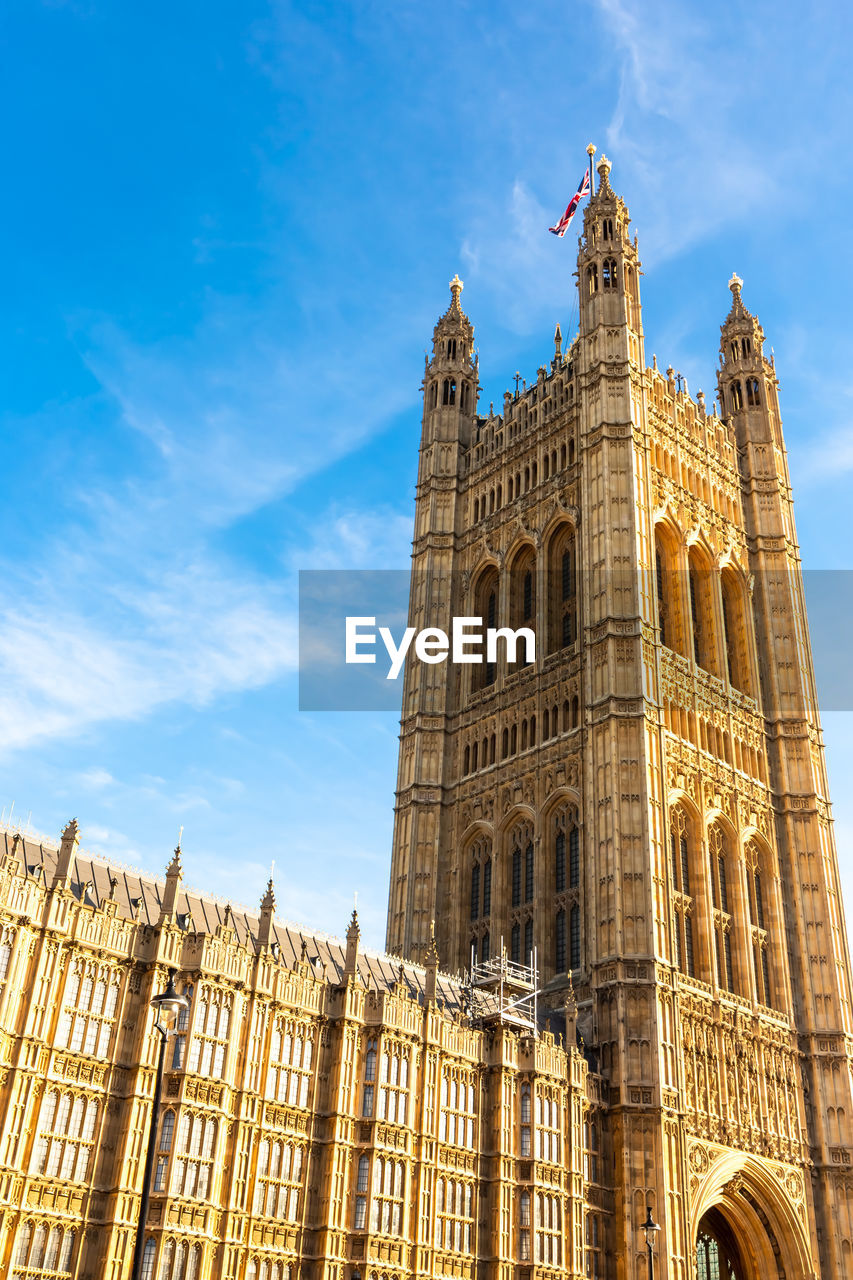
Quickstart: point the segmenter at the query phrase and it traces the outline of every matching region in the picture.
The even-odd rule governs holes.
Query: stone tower
[[[387,938],[389,951],[423,960],[433,932],[443,967],[460,968],[503,949],[517,962],[536,952],[545,1007],[561,1008],[573,986],[578,1031],[609,1085],[606,1154],[614,1200],[610,1275],[629,1280],[645,1273],[645,1246],[638,1228],[648,1205],[661,1225],[657,1275],[754,1280],[853,1275],[850,972],[775,371],[762,352],[763,334],[732,278],[733,306],[722,329],[718,414],[673,371],[645,365],[637,243],[602,156],[598,189],[587,205],[578,256],[579,334],[564,353],[558,327],[553,356],[530,384],[505,393],[502,413],[477,414],[477,364],[456,278],[426,366],[409,625],[449,627],[453,615],[536,632],[537,656],[467,665],[409,663],[406,670]]]

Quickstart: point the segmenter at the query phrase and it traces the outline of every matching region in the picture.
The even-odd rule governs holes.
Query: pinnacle
[[[182,878],[182,865],[181,856],[182,852],[180,843],[178,843],[174,851],[173,855],[166,872],[167,876],[172,875],[176,875]]]
[[[457,273],[449,283],[449,287],[452,295],[452,301],[451,306],[456,309],[460,309],[460,296],[464,286]]]
[[[261,901],[261,910],[273,911],[276,904],[274,889],[274,884],[272,875],[268,882],[265,894]]]
[[[742,300],[741,292],[743,284],[743,280],[735,273],[733,273],[728,283],[730,289],[732,294],[732,307],[726,320],[741,319],[752,319],[751,314],[745,307]]]

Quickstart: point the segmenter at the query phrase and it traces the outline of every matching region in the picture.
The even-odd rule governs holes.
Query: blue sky
[[[52,836],[75,813],[89,849],[160,872],[183,824],[187,880],[244,904],[257,902],[274,859],[280,914],[318,928],[343,930],[355,889],[368,942],[382,945],[396,755],[395,715],[296,711],[296,575],[298,568],[405,567],[411,530],[423,352],[457,269],[480,350],[484,408],[550,354],[555,321],[571,322],[575,241],[546,234],[580,179],[589,140],[606,150],[640,239],[646,349],[710,395],[729,276],[735,269],[776,353],[804,561],[809,568],[851,568],[850,204],[851,14],[839,4],[758,4],[704,14],[703,6],[612,0],[575,4],[191,2],[134,6],[91,0],[7,0],[2,21],[5,196],[0,207],[5,261],[1,335],[3,508],[0,542],[0,807]],[[853,873],[853,715],[824,716],[844,876]]]

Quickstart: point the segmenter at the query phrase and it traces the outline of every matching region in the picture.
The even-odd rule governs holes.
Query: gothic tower
[[[757,1280],[853,1274],[850,974],[774,365],[763,356],[761,327],[743,306],[738,278],[722,334],[719,415],[672,370],[645,367],[636,239],[602,156],[598,189],[587,205],[578,256],[579,332],[565,353],[558,328],[553,356],[530,384],[505,393],[502,414],[477,415],[477,364],[456,278],[426,366],[409,625],[449,627],[453,615],[536,632],[535,661],[518,652],[476,665],[406,665],[388,923],[388,950],[423,960],[433,932],[443,967],[462,968],[503,948],[518,962],[536,952],[546,1008],[577,999],[577,1029],[609,1086],[603,1179],[613,1200],[609,1276],[634,1280],[646,1258],[639,1226],[649,1205],[661,1225],[659,1275]]]

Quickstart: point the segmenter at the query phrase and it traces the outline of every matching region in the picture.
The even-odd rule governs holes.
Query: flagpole
[[[593,162],[593,158],[596,151],[595,145],[590,143],[586,149],[589,156],[590,197],[591,198],[595,196],[595,184]]]

